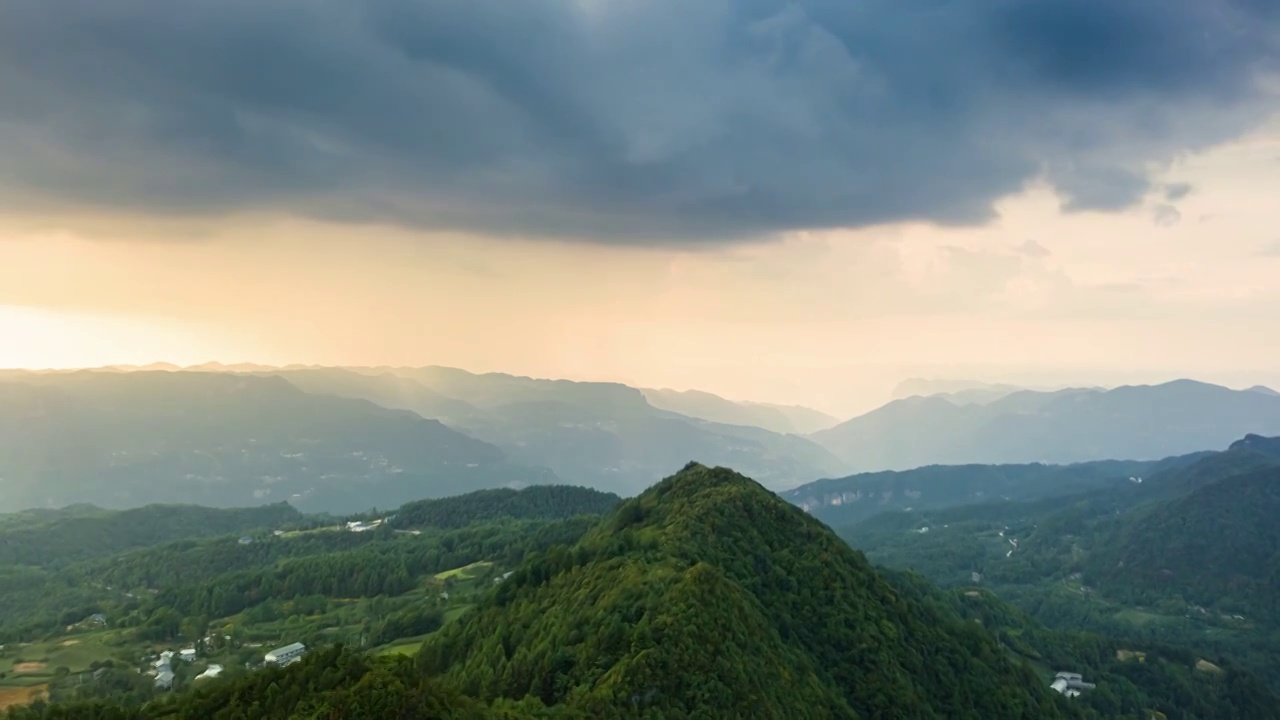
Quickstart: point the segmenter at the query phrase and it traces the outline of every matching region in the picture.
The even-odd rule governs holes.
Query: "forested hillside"
[[[408,528],[432,527],[437,528],[455,528],[478,522],[505,518],[538,520],[561,518],[577,515],[599,515],[611,510],[622,500],[616,495],[584,487],[553,485],[544,485],[517,490],[505,489],[483,490],[459,496],[408,503],[398,508],[390,522],[393,527]]]
[[[1150,474],[1189,465],[1209,454],[1199,453],[1156,461],[1131,461],[1111,460],[1063,465],[1034,464],[992,465],[937,465],[902,471],[885,471],[817,481],[780,493],[783,497],[833,527],[848,525],[890,510],[924,510],[997,501],[1023,501],[1069,495],[1094,488],[1121,486]]]
[[[35,689],[53,700],[10,711],[9,720],[86,720],[150,718],[284,719],[417,717],[493,719],[662,717],[824,718],[909,717],[930,718],[1055,717],[1196,720],[1218,717],[1265,718],[1278,699],[1218,656],[1209,670],[1196,669],[1205,655],[1156,643],[1051,632],[986,595],[940,592],[917,577],[882,573],[802,511],[732,471],[692,465],[629,502],[586,489],[554,487],[485,492],[404,506],[386,522],[357,533],[330,518],[305,518],[240,536],[190,537],[55,568],[31,568],[45,585],[0,584],[0,691]],[[194,664],[177,664],[174,690],[159,692],[139,669],[148,653],[189,644],[199,652]],[[1070,701],[1047,689],[1054,671],[1084,671],[1097,690]],[[265,648],[295,641],[312,649],[303,661],[285,669],[259,668]],[[196,679],[215,662],[226,669],[220,678]],[[81,507],[70,514],[96,522],[102,513]],[[393,522],[417,514],[410,530]]]
[[[420,656],[423,671],[455,681],[468,693],[488,700],[536,698],[548,706],[566,704],[600,717],[635,711],[657,717],[959,717],[1059,717],[1067,713],[1030,669],[1011,663],[984,632],[900,594],[831,532],[753,482],[728,470],[693,465],[625,504],[574,547],[554,550],[525,564],[476,610],[425,644]]]
[[[53,515],[45,521],[8,525],[0,515],[0,565],[61,566],[84,560],[107,557],[130,549],[147,547],[182,538],[198,538],[279,527],[302,519],[302,514],[285,502],[260,507],[224,509],[187,505],[153,505],[129,510],[88,512],[66,515]]]
[[[586,488],[553,487],[481,492],[435,501],[412,502],[393,514],[395,518],[416,518],[413,531],[394,530],[389,522],[366,532],[352,532],[332,518],[304,516],[286,504],[244,509],[157,506],[120,512],[101,511],[8,530],[0,524],[0,552],[7,554],[0,573],[0,639],[30,639],[97,613],[106,613],[117,626],[161,626],[160,637],[174,637],[185,618],[206,622],[267,603],[278,604],[303,597],[362,598],[403,594],[419,586],[421,577],[480,562],[518,563],[530,549],[574,540],[619,499]]]
[[[891,567],[915,569],[941,585],[990,588],[1046,624],[1059,629],[1091,629],[1117,637],[1182,645],[1250,668],[1280,688],[1280,618],[1276,614],[1280,542],[1274,518],[1280,509],[1280,455],[1275,452],[1278,442],[1253,435],[1220,452],[1130,482],[1032,502],[999,502],[935,510],[886,513],[841,529],[841,535],[876,562]]]

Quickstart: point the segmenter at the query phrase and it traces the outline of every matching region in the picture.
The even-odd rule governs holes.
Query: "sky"
[[[734,398],[805,404],[846,416],[887,400],[897,380],[917,376],[1049,385],[1154,382],[1185,376],[1237,386],[1280,382],[1280,333],[1280,67],[1280,7],[1261,0],[892,0],[472,0],[373,0],[308,4],[287,0],[119,0],[10,0],[0,8],[0,366],[69,367],[158,361],[426,365],[706,390]]]

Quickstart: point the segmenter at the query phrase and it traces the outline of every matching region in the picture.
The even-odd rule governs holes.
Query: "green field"
[[[344,526],[338,525],[333,526],[327,526],[306,530],[296,530],[284,532],[277,537],[285,538],[292,538],[310,534],[345,530]]]
[[[434,576],[436,580],[445,580],[451,578],[455,578],[463,580],[471,579],[481,571],[492,566],[493,562],[481,561],[465,566],[453,569],[439,573]]]
[[[71,672],[80,672],[88,669],[91,663],[117,657],[116,649],[109,648],[105,641],[110,635],[109,631],[58,638],[52,641],[7,646],[0,654],[0,670],[11,678],[15,676],[46,674],[51,676],[57,667],[66,667]]]
[[[24,703],[34,689],[43,687],[53,680],[60,668],[65,668],[70,675],[87,671],[92,663],[120,657],[121,647],[105,644],[111,633],[102,632],[64,637],[45,642],[6,645],[0,652],[0,705]]]

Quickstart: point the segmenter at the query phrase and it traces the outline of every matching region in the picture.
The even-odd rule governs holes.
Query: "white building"
[[[217,664],[210,664],[205,671],[195,678],[197,680],[208,678],[214,678],[221,674],[223,667]]]
[[[1058,672],[1054,680],[1051,684],[1051,688],[1059,693],[1068,697],[1077,697],[1085,690],[1095,689],[1096,685],[1092,683],[1084,683],[1081,675],[1077,673],[1067,672]]]
[[[385,520],[385,518],[372,521],[367,523],[360,521],[350,521],[346,523],[346,526],[349,531],[356,532],[363,532],[375,529],[381,526]]]
[[[306,650],[305,646],[301,643],[292,643],[292,644],[276,649],[265,654],[264,659],[265,663],[283,666],[295,662],[305,654]]]
[[[155,688],[167,690],[172,687],[174,679],[174,673],[166,668],[158,672],[155,679]]]
[[[197,651],[193,648],[187,648],[179,651],[179,658],[184,661],[191,662],[195,660],[197,656]]]

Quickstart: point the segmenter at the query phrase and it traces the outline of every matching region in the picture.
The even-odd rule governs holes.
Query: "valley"
[[[8,665],[0,684],[8,696],[38,691],[72,714],[109,704],[142,717],[183,717],[232,688],[306,680],[325,663],[351,664],[351,679],[303,693],[310,702],[345,708],[374,677],[405,684],[393,702],[407,708],[452,687],[454,712],[497,713],[492,717],[607,717],[636,701],[657,708],[691,708],[694,678],[720,676],[724,703],[741,696],[762,717],[789,717],[797,706],[854,718],[912,693],[926,713],[950,714],[947,703],[973,703],[931,680],[942,669],[896,655],[910,647],[942,657],[986,657],[982,681],[991,713],[1004,717],[1011,707],[1039,707],[1038,716],[1207,718],[1230,706],[1247,716],[1276,698],[1248,669],[1266,676],[1273,641],[1259,635],[1265,613],[1239,620],[1214,607],[1179,619],[1165,608],[1120,604],[1066,565],[1045,583],[1017,583],[1049,562],[1039,540],[1057,507],[1093,507],[1090,493],[1040,500],[880,514],[840,533],[882,566],[917,569],[924,576],[876,569],[809,514],[733,471],[692,464],[631,500],[583,488],[539,486],[417,501],[383,514],[339,517],[301,514],[284,506],[225,510],[155,506],[125,512],[86,508],[1,517],[0,530],[27,582],[0,588],[0,632]],[[31,548],[54,547],[83,532],[122,538],[67,564]],[[1239,468],[1267,458],[1270,445],[1252,437],[1200,463]],[[1055,700],[1049,684],[1065,667],[1096,686],[1077,698]],[[302,660],[283,669],[263,668],[264,652],[296,641],[308,648]],[[192,659],[172,662],[172,687],[160,688],[150,673],[155,654],[188,649]],[[1178,481],[1213,487],[1202,466],[1172,463]],[[719,675],[711,646],[734,658],[743,675]],[[1142,508],[1129,480],[1103,494]],[[868,649],[841,660],[833,648],[851,643]],[[777,679],[762,696],[752,667]],[[291,717],[298,707],[287,702],[264,717]],[[126,528],[152,527],[145,539],[129,539]],[[856,688],[899,687],[883,697]],[[952,672],[977,672],[959,659]],[[209,717],[238,717],[230,706]],[[1158,473],[1140,487],[1164,485]],[[178,513],[186,522],[155,523]],[[785,658],[781,676],[770,658]]]
[[[1280,688],[1280,620],[1274,616],[1273,562],[1280,549],[1272,524],[1280,445],[1253,433],[1220,450],[1198,449],[1154,459],[947,465],[840,475],[841,461],[793,429],[818,417],[794,408],[733,403],[710,396],[437,369],[246,367],[232,373],[176,370],[32,375],[7,379],[11,439],[3,460],[20,493],[43,492],[44,504],[0,515],[0,686],[16,720],[41,717],[39,708],[118,707],[145,717],[184,717],[225,689],[309,677],[319,662],[348,662],[353,676],[307,694],[313,706],[347,707],[372,677],[403,687],[405,708],[444,692],[458,708],[495,717],[609,717],[625,708],[688,713],[708,702],[762,717],[787,717],[798,706],[819,717],[871,717],[914,696],[920,717],[944,716],[987,702],[986,716],[1210,718],[1227,706],[1254,718]],[[286,669],[263,663],[269,650],[297,643],[306,653]],[[974,672],[972,657],[986,664],[953,695],[935,679]],[[738,668],[728,675],[705,647],[722,647]],[[918,664],[921,652],[960,662],[949,668]],[[95,477],[88,496],[71,480]],[[300,706],[281,705],[278,717],[293,718]],[[686,469],[654,484],[666,466]],[[727,468],[754,467],[759,481]],[[81,501],[57,507],[57,492]],[[834,648],[864,648],[845,660]]]

